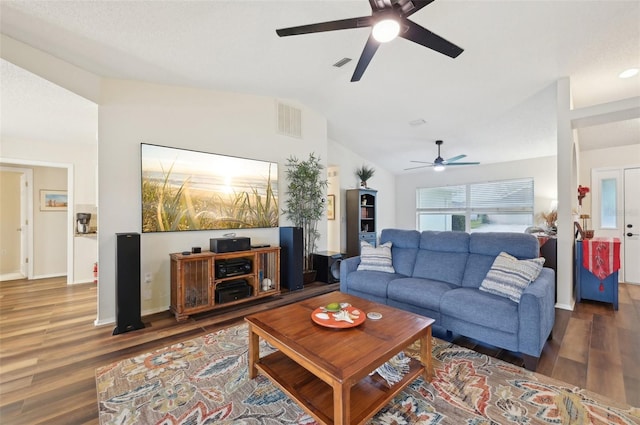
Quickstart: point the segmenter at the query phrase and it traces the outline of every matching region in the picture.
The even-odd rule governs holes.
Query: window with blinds
[[[533,223],[534,207],[534,186],[533,177],[524,179],[509,180],[442,187],[418,188],[416,195],[416,204],[417,226],[418,230],[454,230],[474,232],[507,231],[522,232]]]

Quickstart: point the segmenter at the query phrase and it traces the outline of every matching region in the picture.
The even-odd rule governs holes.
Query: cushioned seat
[[[390,300],[436,311],[440,309],[441,298],[443,294],[459,286],[444,282],[420,278],[404,278],[395,280],[388,285],[387,295]]]
[[[500,331],[515,334],[518,332],[518,304],[512,301],[507,298],[483,292],[470,288],[457,288],[444,293],[440,300],[440,312],[442,317],[449,316],[455,317],[456,319],[465,321]],[[491,311],[491,315],[486,313]],[[511,320],[504,320],[508,318]]]
[[[349,278],[349,285],[352,290],[361,293],[383,298],[387,298],[387,289],[389,282],[396,279],[406,277],[398,274],[364,270],[353,274]]]

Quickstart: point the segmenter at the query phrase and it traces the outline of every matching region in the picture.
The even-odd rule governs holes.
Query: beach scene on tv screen
[[[141,148],[141,160],[142,232],[160,232],[278,227],[278,163],[142,143]]]

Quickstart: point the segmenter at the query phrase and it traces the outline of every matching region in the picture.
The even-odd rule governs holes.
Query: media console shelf
[[[171,265],[171,301],[170,310],[175,316],[177,321],[184,321],[191,315],[278,294],[280,293],[280,247],[269,247],[226,253],[216,253],[208,251],[186,255],[179,253],[170,253]],[[249,260],[250,270],[235,270],[216,274],[219,264],[238,264]],[[215,289],[219,289],[218,297]]]

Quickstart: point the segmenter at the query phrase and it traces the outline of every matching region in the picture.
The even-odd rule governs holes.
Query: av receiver
[[[250,259],[246,258],[240,258],[236,259],[232,259],[219,261],[215,261],[215,274],[218,279],[235,276],[251,273],[252,267],[252,263]]]

